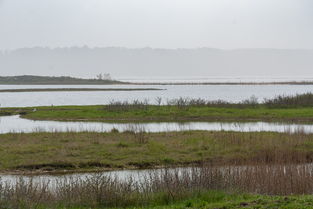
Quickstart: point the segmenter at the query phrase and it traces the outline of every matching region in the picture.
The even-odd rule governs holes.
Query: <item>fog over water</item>
[[[76,47],[51,49],[38,47],[40,48],[28,48],[0,53],[0,69],[5,69],[0,73],[3,75],[22,75],[26,74],[45,75],[72,75],[82,77],[94,77],[99,73],[110,73],[115,77],[125,76],[128,77],[140,77],[144,76],[157,77],[169,77],[182,76],[189,77],[194,76],[211,77],[217,76],[224,77],[235,76],[239,77],[244,76],[265,76],[269,77],[288,76],[295,76],[312,77],[313,61],[313,50],[300,50],[256,49],[224,50],[208,48],[196,49],[179,49],[175,50],[146,48],[138,49],[116,48],[89,48],[85,47],[81,48]]]
[[[154,77],[197,76],[203,77],[256,76],[280,77],[287,76],[296,76],[313,77],[313,16],[312,12],[313,4],[311,0],[161,0],[134,0],[130,1],[118,0],[31,0],[24,1],[18,0],[0,0],[0,26],[1,30],[0,45],[0,75],[34,74],[39,75],[67,75],[83,77],[93,77],[99,73],[110,73],[115,77]]]

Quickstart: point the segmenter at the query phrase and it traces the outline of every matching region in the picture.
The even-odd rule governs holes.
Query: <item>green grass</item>
[[[100,169],[140,168],[153,167],[163,165],[171,166],[176,165],[185,165],[190,163],[209,162],[223,165],[227,164],[234,165],[239,164],[261,166],[256,170],[258,179],[254,170],[248,170],[241,176],[233,177],[229,176],[225,183],[230,179],[230,187],[226,187],[221,191],[213,191],[212,188],[219,190],[223,189],[218,173],[208,170],[201,171],[199,179],[207,179],[211,176],[215,176],[212,182],[217,184],[207,184],[211,181],[192,182],[193,178],[176,181],[174,173],[169,184],[164,176],[159,187],[149,193],[142,193],[125,189],[129,183],[121,184],[117,182],[97,179],[87,181],[80,186],[74,184],[72,192],[69,188],[70,184],[61,186],[58,191],[59,196],[54,196],[50,193],[34,186],[20,183],[18,187],[7,188],[0,185],[0,193],[8,195],[0,195],[0,208],[50,208],[66,209],[109,208],[118,208],[115,206],[131,209],[159,209],[166,208],[170,209],[189,208],[199,209],[268,208],[313,208],[313,195],[283,196],[271,196],[263,194],[311,194],[311,186],[307,187],[307,190],[300,190],[305,185],[310,184],[310,178],[306,174],[298,176],[296,171],[286,168],[287,176],[283,176],[278,172],[263,172],[262,164],[271,165],[300,164],[313,161],[313,134],[295,133],[297,134],[263,132],[259,133],[215,132],[198,131],[159,133],[119,133],[115,131],[111,133],[43,133],[21,134],[8,134],[0,135],[0,171],[16,173],[26,172],[69,171],[90,171]],[[241,193],[242,192],[254,191],[252,187],[260,183],[262,188],[268,188],[267,192],[260,192],[257,186],[255,191],[264,195]],[[294,190],[284,193],[290,182],[295,182]],[[156,183],[160,181],[152,177]],[[145,140],[141,140],[142,136]]]
[[[144,108],[135,108],[127,110],[110,110],[105,106],[70,106],[48,107],[38,107],[36,112],[31,111],[33,108],[5,108],[0,109],[0,115],[11,114],[17,114],[22,112],[24,118],[40,120],[80,120],[99,121],[122,122],[130,122],[135,121],[139,122],[156,121],[236,121],[269,121],[300,122],[313,122],[313,108],[267,108],[263,106],[260,106],[256,108],[234,108],[212,107],[196,107],[192,106],[187,108],[179,108],[175,106],[151,106],[151,105]]]
[[[278,162],[289,163],[311,162],[313,158],[313,135],[297,134],[267,133],[206,132],[204,131],[193,131],[191,132],[151,133],[69,133],[43,133],[21,134],[10,134],[0,135],[0,171],[40,171],[44,170],[49,171],[67,170],[71,171],[88,171],[96,169],[147,168],[161,166],[185,165],[207,161],[219,163],[223,163]]]
[[[264,209],[276,208],[293,209],[302,209],[313,208],[313,196],[285,196],[287,197],[279,196],[263,196],[259,195],[239,194],[229,194],[222,192],[208,192],[203,194],[196,198],[193,198],[168,205],[158,206],[144,207],[142,208],[149,209],[159,209],[163,208],[172,209],[183,209],[187,208],[194,209],[233,209],[238,208],[257,209],[255,208]]]
[[[313,208],[313,195],[293,196],[277,196],[255,195],[249,194],[231,193],[227,193],[219,191],[209,191],[198,194],[184,200],[176,201],[171,201],[167,203],[161,199],[157,199],[153,202],[148,203],[148,205],[139,207],[124,207],[130,209],[237,209],[241,208],[252,209],[275,209],[279,208],[284,209],[306,209]],[[45,205],[37,205],[33,208],[40,209],[48,208],[67,209],[84,209],[95,208],[99,209],[106,208],[113,208],[111,207],[102,207],[78,206],[69,207],[65,206],[55,206],[49,207],[49,204]]]

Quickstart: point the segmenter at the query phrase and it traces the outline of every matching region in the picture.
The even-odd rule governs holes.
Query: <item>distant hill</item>
[[[112,80],[89,79],[85,79],[70,77],[63,76],[61,77],[40,76],[28,75],[24,75],[22,76],[0,76],[0,85],[99,85],[118,84],[122,84],[123,82]]]
[[[297,76],[313,76],[313,50],[291,49],[248,49],[226,50],[208,48],[188,49],[157,49],[149,48],[133,49],[112,47],[104,48],[73,47],[67,48],[56,48],[52,49],[48,48],[37,47],[35,48],[26,48],[9,51],[0,52],[0,75],[4,76],[17,75],[48,75],[50,76],[69,75],[77,77],[89,77],[94,76],[100,73],[110,73],[116,77],[174,77],[178,76],[182,77],[197,76],[209,77],[258,76],[270,76],[274,77]]]

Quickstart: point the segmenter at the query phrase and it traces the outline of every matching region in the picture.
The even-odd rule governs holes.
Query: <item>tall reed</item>
[[[164,169],[151,171],[139,176],[130,176],[125,179],[121,179],[117,176],[113,176],[101,174],[96,174],[86,178],[67,178],[61,179],[52,184],[51,182],[41,183],[35,183],[33,180],[27,181],[20,179],[15,183],[0,182],[0,208],[54,208],[58,206],[67,207],[88,207],[92,208],[101,207],[109,207],[113,208],[122,207],[128,207],[154,205],[156,204],[161,205],[184,199],[197,197],[209,191],[220,190],[227,192],[246,192],[259,194],[276,195],[305,194],[313,194],[313,168],[312,164],[291,165],[264,165],[242,166],[212,166],[207,164],[200,167],[195,167],[176,169]]]

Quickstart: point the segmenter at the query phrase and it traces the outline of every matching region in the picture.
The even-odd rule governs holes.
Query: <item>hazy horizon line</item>
[[[0,52],[10,52],[25,49],[47,49],[51,50],[58,49],[69,49],[73,48],[82,49],[117,49],[138,50],[148,49],[153,50],[196,50],[207,49],[214,50],[227,51],[248,50],[293,50],[312,51],[313,49],[313,48],[274,48],[266,47],[236,48],[224,48],[208,47],[210,46],[187,48],[189,47],[170,48],[152,47],[148,46],[144,47],[136,47],[116,46],[98,46],[78,45],[76,46],[58,46],[54,47],[48,46],[37,46],[23,47],[11,49],[0,49]]]
[[[190,80],[195,79],[224,79],[226,78],[233,79],[257,78],[263,79],[270,78],[274,79],[277,78],[306,78],[313,79],[313,75],[292,76],[269,76],[259,75],[261,76],[253,75],[248,75],[228,76],[207,76],[196,75],[192,76],[115,76],[111,79],[145,79],[154,78],[154,79],[158,78],[177,79],[186,79]],[[60,75],[39,74],[18,74],[14,75],[0,75],[0,77],[17,77],[26,76],[47,77],[65,77],[80,78],[85,78],[83,79],[87,78],[83,76],[65,75],[60,74]],[[89,77],[89,79],[93,79],[96,77]]]

